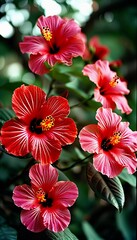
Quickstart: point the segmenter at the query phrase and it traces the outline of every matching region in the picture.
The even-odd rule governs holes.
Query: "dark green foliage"
[[[89,162],[87,165],[87,177],[89,185],[93,191],[94,191],[97,196],[105,200],[109,203],[116,207],[119,211],[121,211],[124,205],[125,200],[124,191],[121,183],[118,177],[112,178],[108,178],[107,176],[103,175],[95,170],[92,163]]]

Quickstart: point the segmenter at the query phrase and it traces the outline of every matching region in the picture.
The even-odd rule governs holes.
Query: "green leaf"
[[[14,113],[11,109],[5,108],[1,108],[0,111],[0,129],[2,127],[5,122],[14,117]]]
[[[46,231],[46,235],[48,240],[78,240],[76,236],[67,228],[68,229],[64,229],[66,230],[61,232],[55,233],[48,230]]]
[[[69,181],[69,178],[60,170],[58,170],[59,176],[58,180],[61,181]]]
[[[3,240],[16,240],[17,238],[17,233],[15,229],[11,227],[8,226],[8,225],[4,225],[0,227],[0,239]]]
[[[14,117],[14,113],[11,109],[5,108],[0,108],[0,126],[1,128],[4,123],[5,122],[10,119]]]
[[[119,178],[120,178],[126,182],[128,182],[131,186],[136,187],[136,177],[135,176],[128,173],[126,167],[119,176]]]
[[[117,213],[116,216],[116,221],[118,229],[122,232],[123,238],[125,240],[137,239],[136,238],[136,214],[135,216],[136,208],[136,203],[134,200],[131,204],[132,206],[124,208],[122,212],[121,213]]]
[[[5,108],[1,108],[0,111],[0,119],[6,121],[12,118],[13,116],[14,118],[14,113],[11,109]]]
[[[88,240],[92,240],[90,239],[95,240],[103,240],[96,232],[92,226],[86,221],[85,220],[82,224],[82,227],[87,239]]]
[[[0,216],[0,240],[17,240],[17,233],[15,229],[11,227],[6,224],[4,218]]]
[[[64,83],[62,84],[70,82],[70,79],[72,75],[70,72],[71,69],[64,65],[60,64],[56,64],[55,66],[54,64],[54,67],[53,71],[50,72],[51,77],[55,80],[60,83]]]
[[[61,83],[66,83],[70,82],[70,74],[68,73],[62,73],[56,70],[55,69],[53,73],[52,71],[52,77],[57,81]]]
[[[108,178],[107,176],[103,175],[95,170],[92,163],[89,162],[87,165],[87,177],[90,188],[95,192],[97,196],[103,199],[114,206],[115,207],[120,211],[121,211],[124,205],[125,199],[125,197],[122,185],[118,177],[112,178]]]
[[[77,84],[77,78],[74,78],[73,76],[73,81],[70,82],[66,84],[66,88],[71,92],[74,94],[76,95],[74,96],[80,97],[86,99],[87,97],[87,93],[86,93],[82,90],[81,90]]]

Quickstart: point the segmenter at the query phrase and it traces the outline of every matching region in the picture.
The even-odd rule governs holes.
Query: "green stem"
[[[53,164],[58,170],[65,171],[69,170],[75,166],[82,163],[90,157],[93,156],[91,154],[89,155],[83,159],[80,160],[65,168],[61,168],[54,164]]]
[[[94,94],[89,97],[90,98],[85,99],[82,101],[76,104],[75,104],[70,107],[71,109],[75,107],[80,106],[80,105],[85,103],[92,99],[93,99],[94,95]]]

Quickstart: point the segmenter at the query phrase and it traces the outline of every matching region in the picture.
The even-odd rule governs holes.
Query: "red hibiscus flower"
[[[97,102],[101,102],[102,106],[106,108],[110,108],[115,109],[116,105],[122,112],[123,113],[130,114],[132,110],[129,106],[125,97],[124,94],[129,94],[130,91],[127,88],[127,84],[125,81],[121,81],[119,77],[117,76],[116,72],[112,71],[111,70],[109,66],[109,62],[105,60],[103,61],[99,60],[94,63],[96,64],[90,64],[86,65],[82,71],[84,75],[88,76],[91,81],[95,83],[97,87],[95,88],[94,93],[94,97]]]
[[[116,60],[109,62],[109,66],[112,71],[114,70],[115,71],[121,67],[122,63],[122,61],[120,60]]]
[[[80,132],[79,137],[81,146],[83,150],[90,153],[94,153],[93,158],[93,164],[97,171],[101,172],[102,174],[106,175],[111,178],[117,176],[124,169],[122,168],[127,168],[128,172],[132,175],[136,170],[137,164],[137,160],[134,152],[137,150],[137,131],[133,132],[129,127],[129,122],[121,122],[121,117],[115,113],[114,114],[110,108],[100,108],[97,110],[96,119],[98,120],[98,124],[91,124],[84,127]]]
[[[89,42],[89,47],[92,53],[92,57],[97,60],[99,59],[101,60],[105,59],[108,54],[109,54],[109,50],[107,46],[106,48],[106,46],[101,44],[99,40],[99,37],[97,36],[95,36],[91,38]]]
[[[78,191],[77,187],[73,182],[69,181],[61,181],[57,182],[58,174],[57,170],[50,165],[40,164],[36,164],[31,167],[29,174],[31,181],[31,185],[24,184],[20,186],[15,186],[13,193],[13,200],[16,206],[23,208],[21,212],[21,222],[26,226],[28,230],[35,232],[40,232],[47,228],[52,231],[55,232],[63,231],[69,225],[71,216],[68,208],[74,204],[78,196]]]
[[[44,91],[38,87],[33,85],[27,86],[22,85],[21,87],[17,88],[14,92],[12,99],[12,107],[17,117],[6,122],[3,126],[1,130],[1,139],[2,143],[8,152],[14,155],[20,156],[24,156],[30,152],[35,159],[41,161],[41,163],[52,163],[57,160],[61,152],[61,146],[73,143],[76,137],[77,133],[76,125],[73,120],[67,117],[69,113],[70,109],[68,103],[66,99],[60,96],[53,96],[46,99],[46,95]]]
[[[84,52],[82,56],[85,61],[89,61],[92,60],[92,62],[96,62],[95,61],[100,59],[101,60],[105,59],[109,53],[109,49],[104,45],[101,44],[99,40],[99,37],[97,36],[92,37],[89,41],[88,43],[87,38],[85,34],[83,33],[81,33],[81,37],[85,43],[85,48]]]
[[[37,25],[40,29],[42,36],[25,36],[24,41],[19,44],[22,53],[30,53],[29,68],[30,66],[31,71],[37,74],[41,75],[49,72],[49,67],[46,67],[45,62],[52,66],[56,63],[63,63],[66,65],[72,65],[72,57],[82,56],[85,46],[84,40],[80,38],[81,30],[77,23],[72,19],[63,19],[58,16],[50,16],[48,17],[42,16],[37,20]]]

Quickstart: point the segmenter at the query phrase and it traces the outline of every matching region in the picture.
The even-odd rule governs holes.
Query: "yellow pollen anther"
[[[115,132],[111,138],[110,136],[110,140],[109,138],[111,144],[114,145],[118,144],[120,141],[121,137],[121,133],[119,132]]]
[[[46,202],[45,195],[45,193],[41,187],[36,193],[36,196],[39,202]]]
[[[42,131],[46,131],[50,129],[50,128],[54,126],[54,122],[56,120],[51,116],[47,116],[46,118],[42,120],[40,124],[42,128]]]
[[[110,80],[109,84],[111,87],[116,87],[119,82],[119,78],[116,74],[111,81]]]
[[[52,38],[52,34],[49,28],[46,26],[47,27],[43,27],[42,32],[43,37],[48,41],[50,41]]]

